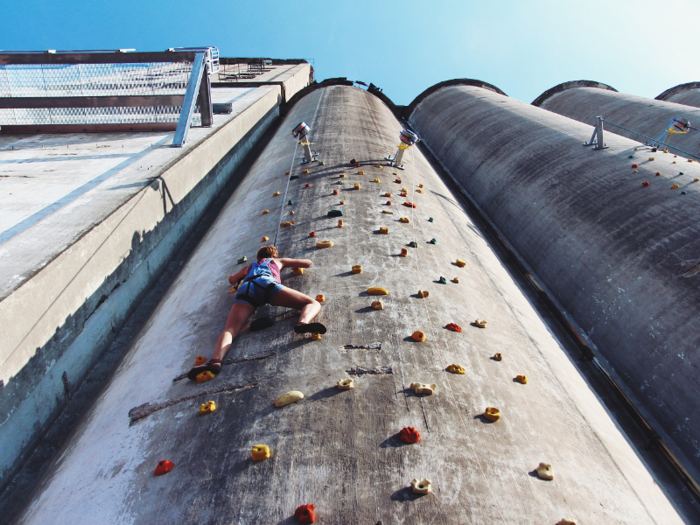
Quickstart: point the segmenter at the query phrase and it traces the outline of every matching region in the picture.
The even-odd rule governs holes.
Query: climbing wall
[[[314,90],[295,105],[128,352],[109,384],[45,477],[20,523],[138,523],[274,524],[308,522],[313,504],[316,522],[331,524],[375,524],[556,523],[567,516],[582,524],[682,522],[557,342],[507,273],[461,205],[415,146],[404,154],[404,172],[387,167],[383,157],[395,153],[401,126],[379,99],[360,89],[337,86]],[[295,312],[270,306],[259,309],[254,318],[270,317],[276,324],[258,332],[245,331],[236,339],[217,378],[200,384],[182,378],[198,355],[210,355],[234,299],[226,278],[240,269],[239,258],[253,259],[265,236],[276,240],[281,256],[312,259],[314,265],[299,276],[284,269],[283,283],[312,297],[325,296],[318,319],[329,328],[319,341],[293,332]],[[311,125],[311,140],[321,162],[303,166],[290,131],[302,120]],[[275,400],[289,391],[302,392],[304,398],[278,408]],[[320,241],[332,241],[333,247],[317,248]],[[380,299],[383,309],[370,306]],[[362,165],[350,167],[352,157]]]

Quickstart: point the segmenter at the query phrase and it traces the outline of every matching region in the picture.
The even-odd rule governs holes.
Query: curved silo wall
[[[597,116],[601,115],[607,121],[627,129],[622,129],[605,123],[605,129],[608,135],[612,133],[627,137],[643,144],[651,141],[627,130],[642,134],[653,139],[668,128],[670,120],[676,118],[684,118],[689,120],[692,126],[696,127],[700,126],[700,108],[693,107],[671,102],[657,100],[591,87],[577,87],[560,92],[543,101],[539,107],[590,125],[589,132],[584,142],[590,138]],[[667,143],[692,155],[690,156],[676,150],[669,150],[672,154],[693,159],[700,158],[700,133],[692,130],[687,133],[670,135]]]
[[[337,86],[314,90],[296,104],[231,199],[124,358],[106,388],[48,472],[18,523],[261,523],[296,523],[292,515],[298,504],[315,504],[321,523],[553,523],[568,515],[584,523],[681,523],[680,518],[584,380],[490,248],[457,199],[415,147],[405,155],[406,170],[396,174],[380,160],[395,150],[401,125],[377,98],[357,88]],[[263,307],[255,316],[271,316],[277,323],[266,331],[241,333],[228,355],[229,362],[215,380],[200,385],[175,378],[188,369],[197,354],[210,354],[233,300],[226,277],[239,269],[238,257],[254,257],[263,236],[275,238],[283,256],[313,259],[314,266],[298,277],[284,270],[282,282],[311,296],[326,295],[319,318],[330,329],[320,342],[292,333],[297,315],[283,308]],[[289,131],[302,119],[312,125],[311,139],[325,165],[312,165],[304,175]],[[280,410],[272,405],[277,396],[291,390],[301,390],[307,398]],[[408,487],[413,478],[432,479],[434,494],[418,498]],[[403,446],[395,434],[407,425],[417,428],[422,436],[419,444]],[[555,481],[546,483],[531,474],[542,460],[555,466]],[[433,396],[417,397],[407,388],[414,381],[438,385]],[[269,444],[273,457],[255,464],[250,456],[253,444]],[[152,475],[158,460],[173,460],[176,468],[160,478]],[[492,425],[479,415],[489,406],[499,407],[504,417]],[[357,389],[338,392],[335,382],[349,375],[357,379]],[[201,402],[216,400],[218,411],[204,416],[197,413]],[[344,228],[325,215],[331,208],[344,210]],[[416,208],[407,208],[397,194],[404,186]],[[466,375],[450,374],[444,369],[453,362],[464,366]],[[367,296],[370,286],[387,287],[389,296]],[[352,157],[363,162],[364,176],[347,164]],[[316,240],[333,239],[335,247],[317,250]],[[416,329],[427,333],[426,343],[410,339]],[[398,254],[412,240],[418,242],[405,259]],[[477,317],[488,320],[487,330],[470,325]],[[294,226],[278,229],[280,218],[296,220]],[[449,322],[463,326],[461,334],[444,329]],[[370,302],[382,298],[385,310],[370,309]],[[529,376],[527,386],[513,381],[517,373]],[[299,179],[286,181],[290,164]],[[418,290],[429,290],[429,298],[417,298]],[[362,265],[363,273],[352,274],[352,265]],[[467,262],[464,269],[453,264],[459,258]],[[377,233],[381,226],[389,227],[389,235]],[[489,358],[502,352],[501,363]]]
[[[665,91],[654,99],[664,101],[695,107],[700,107],[700,82],[693,82],[676,86]]]
[[[617,373],[646,415],[651,415],[657,426],[675,445],[686,465],[698,468],[700,419],[695,415],[699,398],[696,374],[700,337],[694,323],[700,312],[700,294],[697,283],[700,278],[700,226],[695,219],[700,201],[700,170],[697,163],[682,165],[682,176],[671,155],[656,153],[654,159],[634,151],[635,142],[608,133],[606,141],[610,148],[598,151],[581,147],[591,128],[550,112],[478,88],[456,87],[438,91],[419,104],[409,121],[454,179],[462,186],[506,238]]]

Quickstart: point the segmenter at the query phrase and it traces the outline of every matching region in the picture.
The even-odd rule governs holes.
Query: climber
[[[262,247],[258,250],[257,261],[246,266],[228,279],[233,286],[242,281],[238,287],[235,301],[228,316],[224,330],[218,338],[212,358],[206,363],[193,367],[188,374],[188,379],[195,380],[200,372],[209,371],[216,376],[220,370],[223,358],[244,324],[257,308],[269,304],[300,310],[299,322],[294,328],[295,333],[326,333],[326,328],[323,324],[311,321],[320,311],[320,303],[300,292],[281,285],[280,272],[284,267],[299,268],[309,268],[314,263],[307,259],[299,259],[279,258],[277,249],[271,245]]]

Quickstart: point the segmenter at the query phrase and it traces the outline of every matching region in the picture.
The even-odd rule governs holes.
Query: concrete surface
[[[213,102],[232,102],[232,114],[216,115],[213,128],[192,128],[185,148],[170,148],[172,134],[118,133],[42,135],[0,135],[0,283],[0,407],[3,415],[0,424],[0,489],[5,488],[22,466],[32,447],[73,394],[102,351],[108,347],[148,289],[248,151],[278,115],[283,98],[280,84],[253,89],[228,87],[213,89]]]
[[[676,86],[665,91],[654,99],[658,100],[666,101],[695,107],[700,107],[700,82],[692,82]]]
[[[700,463],[700,448],[697,441],[700,422],[697,417],[698,391],[697,374],[699,338],[693,322],[700,313],[700,293],[695,283],[698,278],[699,228],[695,217],[700,197],[699,166],[668,154],[648,152],[632,141],[610,133],[605,140],[610,148],[598,151],[580,146],[590,137],[590,127],[555,114],[476,87],[451,87],[438,91],[419,104],[409,121],[428,147],[500,231],[502,237],[511,244],[587,340],[609,364],[640,409],[695,476]],[[637,173],[630,166],[639,163]],[[607,96],[609,91],[593,90]],[[680,189],[669,189],[674,182]],[[651,187],[641,187],[646,180]]]
[[[573,87],[555,94],[540,103],[540,107],[589,125],[589,133],[584,142],[590,139],[597,114],[601,115],[608,121],[651,138],[655,138],[668,127],[669,121],[673,118],[682,117],[688,119],[696,127],[700,125],[700,109],[671,102],[650,99],[594,87]],[[667,143],[695,156],[690,157],[677,151],[672,153],[691,158],[700,158],[700,133],[691,130],[687,134],[671,134]],[[646,143],[651,141],[632,133],[606,124],[605,129],[608,135],[612,133],[633,139],[638,142]]]
[[[298,102],[200,244],[92,407],[43,479],[18,523],[296,523],[292,513],[299,504],[315,503],[320,523],[553,523],[568,515],[584,523],[675,524],[682,520],[459,203],[417,148],[408,152],[400,184],[394,183],[393,169],[372,167],[395,149],[401,125],[377,98],[357,88],[337,86],[315,90]],[[202,384],[172,380],[190,367],[196,355],[210,354],[233,300],[226,277],[240,267],[235,261],[243,255],[253,257],[264,235],[275,238],[283,256],[311,258],[315,265],[301,277],[284,270],[283,282],[309,295],[326,294],[319,318],[330,329],[321,342],[291,332],[297,315],[283,308],[263,307],[255,316],[272,316],[276,326],[260,332],[240,334],[227,357],[231,360],[214,381]],[[325,163],[287,185],[286,169],[302,172],[290,131],[302,119],[312,125],[312,141]],[[289,390],[302,390],[307,399],[279,410],[273,407],[274,398]],[[421,443],[403,447],[395,435],[404,426],[415,426],[422,434]],[[419,498],[408,488],[413,478],[431,478],[435,493]],[[386,286],[385,310],[371,310],[367,287]],[[414,381],[438,384],[435,395],[417,398],[407,387]],[[255,464],[249,456],[252,445],[269,444],[273,458]],[[542,460],[554,464],[555,481],[540,480],[532,472]],[[490,425],[480,415],[488,405],[501,408],[503,419]],[[161,478],[152,475],[158,460],[173,460],[175,469]],[[335,382],[356,373],[357,389],[339,393]],[[325,214],[336,207],[345,211],[343,228]],[[451,375],[443,369],[455,361],[467,369],[466,375]],[[198,405],[212,399],[218,411],[202,417]],[[407,187],[415,209],[401,206],[400,187]],[[364,161],[365,176],[346,165],[350,157]],[[419,328],[427,333],[426,343],[414,343],[409,336]],[[277,225],[294,209],[295,226],[281,229]],[[314,247],[319,239],[332,239],[336,246],[322,251]],[[469,325],[477,316],[490,322],[485,330]],[[408,258],[398,257],[399,250],[415,239]],[[451,321],[464,327],[460,334],[442,328]],[[460,277],[460,283],[436,284],[439,277]],[[516,374],[528,374],[526,386],[513,381]],[[418,289],[430,290],[430,298],[416,298]],[[145,416],[129,424],[136,407]],[[502,363],[489,359],[496,351],[504,354]],[[349,272],[356,263],[364,267],[361,275]],[[424,100],[420,109],[444,92],[440,91]],[[390,235],[377,234],[379,226],[389,226]],[[468,262],[465,269],[453,264],[458,257]],[[382,374],[361,374],[360,370],[384,370]],[[394,194],[388,207],[383,192]]]

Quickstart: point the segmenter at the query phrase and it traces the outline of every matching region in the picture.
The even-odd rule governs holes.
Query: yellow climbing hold
[[[380,227],[379,230],[380,233],[383,234],[388,234],[389,232],[388,227]]]
[[[237,290],[235,285],[233,286],[231,286],[228,292],[229,293],[235,293]]]
[[[352,265],[352,270],[351,270],[353,274],[358,274],[362,273],[362,266],[360,265],[354,265],[353,267]]]
[[[457,259],[455,264],[459,267],[463,268],[464,267],[466,266],[466,262],[462,260],[458,259]]]
[[[382,213],[387,214],[392,214],[395,212],[388,210],[382,210]]]
[[[387,289],[382,287],[371,287],[367,289],[367,294],[372,295],[389,295],[389,293]]]
[[[345,203],[345,201],[344,200],[340,200],[339,205],[344,205]]]
[[[699,182],[700,180],[700,178],[694,178],[694,182]]]
[[[421,298],[425,298],[429,297],[429,292],[427,291],[419,290],[417,295]]]
[[[265,445],[254,445],[252,448],[252,459],[255,461],[260,461],[271,457],[271,453],[269,447]]]
[[[312,333],[312,340],[317,341],[322,340],[322,336],[320,333],[316,332]]]
[[[375,178],[373,181],[373,182],[378,183],[382,182],[381,181],[379,178]]]
[[[417,189],[416,192],[417,193],[423,194],[423,191],[421,189]]]
[[[423,384],[418,382],[414,382],[408,387],[413,390],[418,394],[432,395],[437,386],[436,384]]]
[[[379,164],[375,164],[374,167],[377,168],[382,169],[383,167],[383,166]]]
[[[196,381],[199,383],[207,382],[215,377],[213,373],[212,372],[207,370],[202,372],[196,376]]]
[[[262,215],[268,214],[269,212],[269,210],[263,210]]]
[[[337,388],[340,390],[345,390],[354,389],[356,385],[354,379],[349,378],[347,379],[342,379],[337,382]]]
[[[424,188],[424,184],[420,183],[419,186],[419,188]]]
[[[334,246],[334,245],[333,241],[327,240],[322,240],[324,241],[319,241],[316,243],[316,247],[319,248],[328,248]]]
[[[501,416],[500,410],[494,407],[487,407],[484,413],[483,414],[484,417],[489,420],[494,422],[499,420]]]
[[[261,238],[261,242],[265,242],[269,241],[269,237],[265,236],[264,236]]]
[[[294,215],[295,213],[293,210],[289,212],[289,215]]]
[[[340,228],[344,227],[343,219],[339,219],[338,222],[338,227]]]
[[[304,169],[303,171],[302,169],[302,174],[308,174],[309,172],[309,170],[308,169]]]
[[[278,397],[274,402],[275,406],[279,408],[298,401],[304,398],[304,394],[299,391],[290,391]]]
[[[400,256],[403,257],[408,257],[408,255],[409,253],[407,248],[402,248],[401,251]]]
[[[447,371],[457,374],[465,374],[466,372],[467,371],[463,367],[458,364],[452,364],[447,367]]]
[[[426,334],[422,331],[418,330],[413,333],[411,337],[413,339],[418,342],[425,342],[426,338]]]
[[[376,301],[374,301],[371,303],[371,307],[376,310],[380,310],[384,309],[384,307],[382,301],[378,300]]]
[[[339,176],[339,178],[345,178],[346,176],[346,174],[344,173],[340,173]]]
[[[365,172],[362,170],[360,170],[356,173],[359,175],[365,175]]]
[[[408,189],[406,188],[401,188],[401,192],[408,192]]]
[[[408,223],[410,222],[409,218],[405,217],[401,217],[399,220],[399,222],[404,223]]]
[[[649,157],[648,159],[649,161],[653,161],[656,159],[653,157]]]
[[[453,280],[454,283],[457,284],[459,283],[459,277],[455,277]]]
[[[294,224],[294,220],[280,223],[280,227],[284,228],[287,227],[288,227]]]
[[[213,401],[209,401],[209,402],[202,404],[199,409],[200,414],[208,414],[216,410],[216,403]]]
[[[320,294],[316,296],[316,301],[320,303],[325,302],[326,299],[324,295],[322,294]]]
[[[354,185],[354,189],[357,190],[361,189],[360,183],[355,183]]]
[[[486,328],[487,322],[487,321],[479,319],[476,319],[474,323],[477,327],[482,328]]]
[[[679,189],[679,185],[677,184],[673,184],[671,187],[671,189]]]
[[[515,378],[516,381],[522,384],[527,384],[528,382],[527,376],[523,375],[517,375]]]
[[[552,467],[550,463],[541,462],[536,469],[536,471],[539,477],[546,480],[552,480],[554,477]]]
[[[302,268],[296,268],[293,270],[293,274],[296,275],[303,275],[304,273],[304,269]]]
[[[277,191],[273,193],[273,196],[278,196],[281,194],[279,193],[281,192]]]

